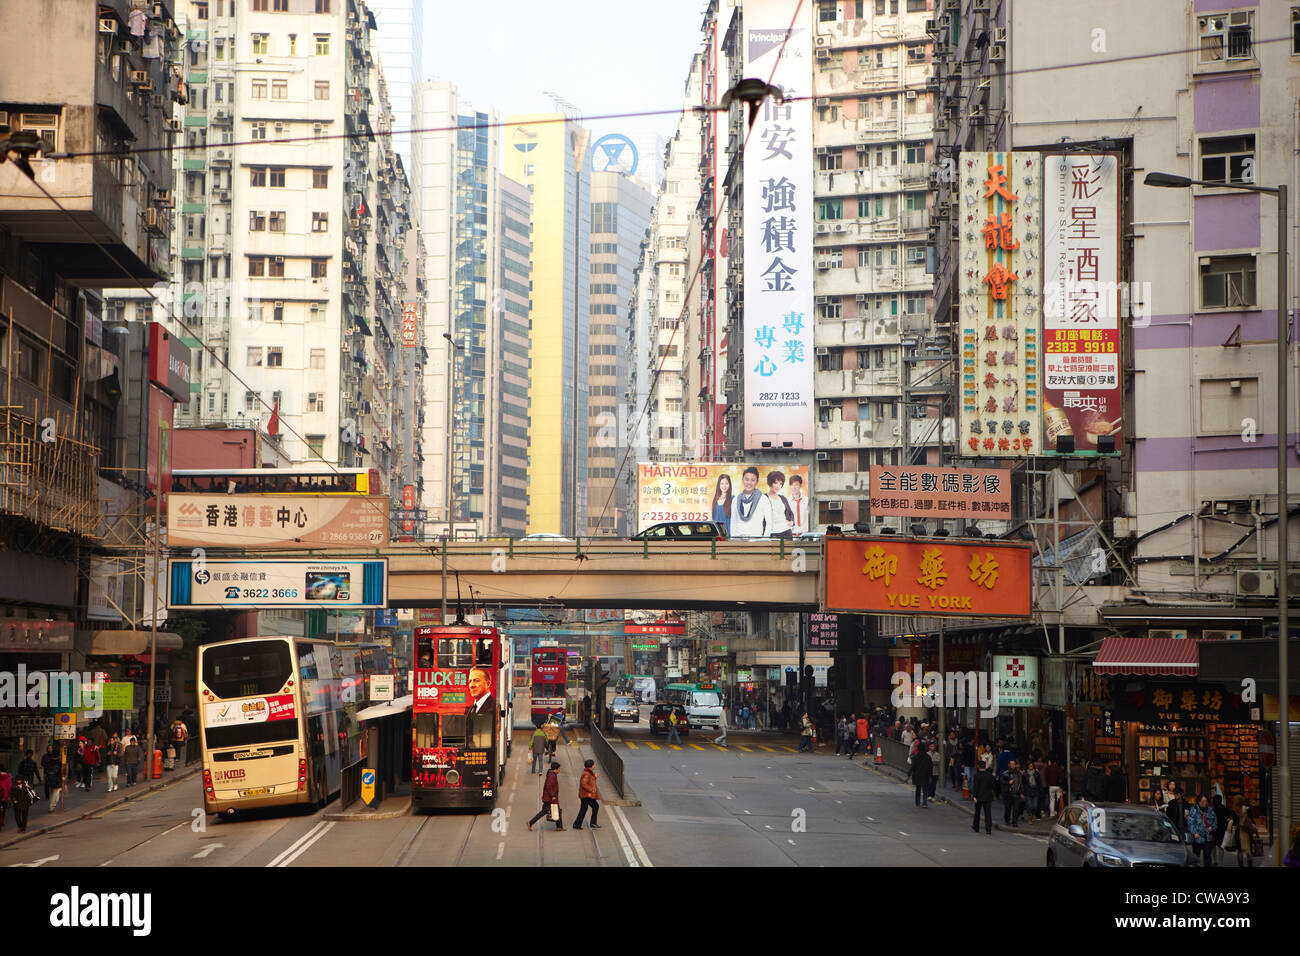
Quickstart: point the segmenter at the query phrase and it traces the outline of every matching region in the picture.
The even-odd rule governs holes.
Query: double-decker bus
[[[360,496],[382,495],[378,469],[320,468],[308,470],[301,468],[261,468],[257,469],[181,469],[172,472],[172,491],[178,493]]]
[[[508,739],[504,693],[509,693],[508,680],[502,677],[504,644],[494,627],[463,624],[417,627],[414,632],[416,661],[413,677],[412,776],[412,803],[414,808],[491,808],[504,776]]]
[[[550,714],[567,709],[567,688],[570,681],[567,649],[554,643],[540,643],[532,652],[532,660],[530,716],[534,726],[542,726]]]
[[[366,704],[366,672],[388,673],[387,653],[376,644],[343,644],[281,636],[229,640],[199,646],[197,667],[204,804],[209,813],[298,804],[322,806],[340,789],[343,772],[361,761],[360,730],[356,712]]]

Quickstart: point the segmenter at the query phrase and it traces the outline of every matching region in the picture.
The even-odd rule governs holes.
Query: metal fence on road
[[[590,745],[604,772],[606,780],[613,786],[620,799],[624,799],[624,767],[622,759],[613,749],[602,733],[593,721],[591,728]]]

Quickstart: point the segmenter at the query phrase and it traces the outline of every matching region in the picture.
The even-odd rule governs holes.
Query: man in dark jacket
[[[928,808],[927,799],[931,776],[934,770],[933,762],[929,753],[924,749],[919,749],[911,759],[909,777],[915,785],[915,802],[917,806]]]
[[[1166,814],[1180,834],[1186,836],[1187,832],[1186,823],[1187,804],[1184,800],[1182,786],[1175,785],[1174,791],[1175,795],[1173,799],[1166,808]]]
[[[1105,778],[1103,788],[1106,802],[1122,803],[1127,801],[1127,781],[1119,764],[1113,764],[1110,768],[1110,772]]]
[[[1006,771],[1000,776],[1002,796],[1004,807],[1004,823],[1009,826],[1018,827],[1020,816],[1024,806],[1024,778],[1016,760],[1010,760]]]
[[[63,783],[63,765],[60,755],[56,750],[55,745],[51,744],[47,748],[47,752],[42,758],[41,765],[43,770],[45,797],[51,811],[58,805],[59,794],[61,795]],[[56,796],[51,799],[52,792]]]
[[[971,783],[971,797],[975,804],[975,809],[973,830],[978,834],[981,811],[984,816],[986,834],[991,834],[992,821],[991,814],[991,805],[993,801],[995,790],[994,785],[995,781],[993,773],[985,766],[981,764],[974,774]]]
[[[17,774],[18,778],[25,780],[34,788],[37,782],[38,767],[33,757],[35,751],[27,749],[24,758],[20,763],[17,770]]]
[[[542,790],[542,809],[526,825],[531,832],[534,823],[550,815],[552,805],[559,806],[559,793],[558,774],[561,766],[559,762],[552,761]],[[556,832],[565,830],[562,824],[562,815],[556,815]]]

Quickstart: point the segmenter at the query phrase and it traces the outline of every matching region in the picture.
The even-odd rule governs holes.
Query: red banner
[[[402,319],[401,342],[403,347],[416,347],[418,343],[418,304],[414,302],[404,302],[403,306]]]

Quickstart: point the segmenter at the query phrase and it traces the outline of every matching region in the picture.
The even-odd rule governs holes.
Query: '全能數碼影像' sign
[[[982,519],[995,518],[1007,521],[1011,515],[1010,472],[1005,470],[984,469],[980,470],[947,468],[932,466],[889,466],[871,465],[869,471],[870,493],[870,512],[874,515]]]

